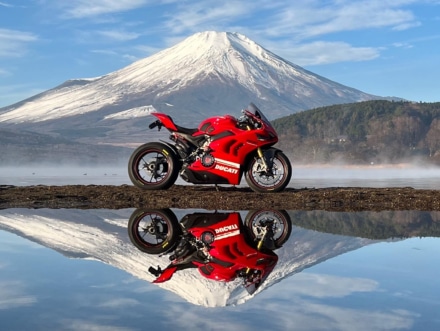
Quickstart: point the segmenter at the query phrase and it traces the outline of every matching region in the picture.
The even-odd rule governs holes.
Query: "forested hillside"
[[[377,100],[364,102],[329,106],[305,111],[275,120],[273,123],[280,137],[280,141],[277,146],[282,149],[293,158],[295,163],[315,163],[342,162],[368,164],[391,163],[417,161],[440,164],[440,103],[418,103],[398,101],[397,102]]]
[[[120,162],[126,163],[132,151],[127,148],[113,146],[84,144],[78,143],[59,137],[55,137],[47,135],[24,131],[18,132],[0,129],[0,166],[9,165],[16,165],[20,166],[32,164],[86,165],[102,165],[109,164],[114,165]]]

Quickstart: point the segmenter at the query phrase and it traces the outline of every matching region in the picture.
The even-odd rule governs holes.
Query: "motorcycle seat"
[[[171,117],[172,116],[168,116],[171,121],[177,129],[178,132],[186,134],[192,135],[197,132],[200,131],[196,128],[188,128],[180,126],[175,123]]]
[[[180,132],[186,134],[192,135],[197,132],[200,131],[196,128],[186,128],[175,124],[175,125],[178,130],[178,132]]]

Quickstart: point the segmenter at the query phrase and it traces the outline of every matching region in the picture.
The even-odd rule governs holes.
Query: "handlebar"
[[[250,126],[250,129],[261,128],[263,124],[261,120],[250,112],[246,110],[242,110],[242,114],[243,114],[237,121],[239,126],[244,125]]]

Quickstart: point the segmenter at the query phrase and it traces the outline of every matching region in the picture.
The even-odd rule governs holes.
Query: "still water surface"
[[[282,247],[274,251],[278,257],[275,268],[254,294],[250,295],[245,291],[240,281],[218,282],[205,278],[195,269],[180,270],[168,281],[161,284],[150,283],[156,278],[147,271],[150,266],[167,266],[168,256],[148,255],[136,248],[129,239],[127,228],[128,220],[135,210],[6,209],[0,211],[0,330],[240,330],[264,329],[269,330],[440,330],[440,286],[438,281],[440,273],[440,213],[415,211],[339,213],[319,211],[287,211],[293,227],[290,235]],[[214,211],[172,209],[178,220],[195,212],[213,214]],[[240,218],[245,221],[248,211],[239,211]]]
[[[347,187],[411,187],[423,189],[440,189],[440,167],[422,167],[410,165],[392,166],[299,166],[293,165],[293,174],[289,187],[298,188]],[[40,167],[0,167],[0,184],[24,186],[41,184],[46,185],[93,184],[101,184],[118,185],[127,184],[132,185],[128,176],[127,169],[125,165],[122,166],[96,167],[56,167],[52,166]],[[179,178],[177,184],[188,184]],[[241,185],[246,185],[243,178]]]

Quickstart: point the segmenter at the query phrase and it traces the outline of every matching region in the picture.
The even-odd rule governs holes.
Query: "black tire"
[[[258,229],[260,222],[264,222],[271,221],[272,224],[273,238],[276,248],[280,248],[289,238],[291,234],[292,228],[291,218],[288,213],[284,210],[250,210],[246,216],[245,220],[245,224],[249,231],[253,239],[257,239],[259,237],[259,233]]]
[[[171,148],[164,144],[156,142],[151,142],[138,147],[131,156],[128,165],[129,177],[133,184],[141,189],[152,190],[166,189],[172,186],[175,182],[178,176],[179,168],[179,162],[175,152]]]
[[[261,158],[257,157],[252,158],[247,167],[245,174],[246,182],[253,191],[262,193],[267,192],[281,192],[289,184],[292,174],[292,168],[289,160],[282,151],[276,151],[271,159],[272,169],[269,171],[261,171],[263,165]]]
[[[128,223],[128,234],[133,245],[143,252],[150,254],[161,254],[173,248],[182,232],[181,227],[175,215],[170,209],[152,210],[139,208],[135,210],[131,216]]]

